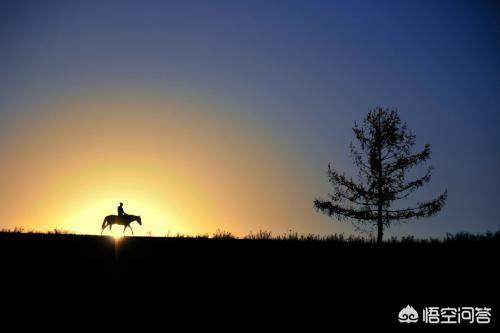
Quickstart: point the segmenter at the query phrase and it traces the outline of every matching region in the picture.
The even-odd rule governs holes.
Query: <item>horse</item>
[[[104,218],[102,225],[101,236],[105,228],[109,227],[111,232],[112,228],[113,223],[114,224],[122,225],[124,226],[123,235],[125,232],[127,227],[131,229],[132,235],[134,235],[132,227],[130,225],[132,222],[137,221],[141,226],[142,224],[141,218],[140,216],[130,215],[124,215],[120,216],[114,215],[109,215]]]

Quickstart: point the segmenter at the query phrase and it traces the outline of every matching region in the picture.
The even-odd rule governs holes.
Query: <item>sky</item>
[[[417,137],[417,149],[429,142],[435,171],[432,182],[406,203],[432,198],[447,188],[450,196],[443,211],[435,217],[398,224],[385,232],[389,236],[439,237],[461,231],[478,233],[500,230],[500,156],[498,127],[500,120],[500,6],[493,1],[98,1],[21,1],[0,2],[0,182],[2,189],[0,228],[22,227],[42,231],[56,228],[91,234],[99,233],[103,216],[116,213],[116,206],[123,200],[126,212],[142,216],[143,226],[134,226],[137,234],[199,234],[227,230],[241,236],[261,229],[280,234],[292,231],[317,234],[356,233],[349,222],[340,222],[314,211],[312,203],[316,197],[325,197],[330,189],[325,173],[329,162],[348,175],[357,175],[347,148],[353,139],[352,126],[376,106],[396,108]]]

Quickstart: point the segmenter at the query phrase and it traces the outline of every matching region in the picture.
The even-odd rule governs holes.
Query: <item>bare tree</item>
[[[429,201],[418,203],[414,206],[402,209],[394,209],[390,206],[398,200],[405,199],[413,192],[430,181],[433,167],[429,166],[424,175],[413,180],[406,181],[408,170],[430,159],[430,145],[426,144],[421,152],[415,153],[410,152],[415,143],[415,136],[408,129],[406,123],[402,123],[396,110],[383,109],[378,107],[367,114],[360,127],[356,122],[353,129],[358,145],[350,144],[350,151],[358,171],[358,182],[334,170],[329,163],[327,174],[333,186],[333,193],[328,194],[329,200],[316,199],[313,204],[317,210],[341,220],[350,219],[358,229],[370,225],[377,228],[377,242],[382,243],[384,227],[389,227],[393,221],[401,221],[415,218],[428,217],[434,215],[442,209],[447,198],[447,190],[437,197]]]

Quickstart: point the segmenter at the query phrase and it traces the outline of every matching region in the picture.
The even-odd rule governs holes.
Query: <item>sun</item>
[[[103,235],[108,235],[112,237],[116,240],[120,240],[124,237],[129,236],[123,232],[123,228],[120,226],[115,226],[110,233],[109,229],[106,229],[106,231],[104,231]],[[129,233],[131,232],[127,230],[128,234]]]
[[[122,235],[112,235],[113,238],[115,242],[116,243],[122,242],[120,241],[126,236]]]

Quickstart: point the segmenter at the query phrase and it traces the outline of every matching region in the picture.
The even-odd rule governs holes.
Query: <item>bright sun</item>
[[[121,232],[114,230],[111,232],[111,236],[116,240],[114,241],[118,241],[120,240],[124,237],[126,236]]]

